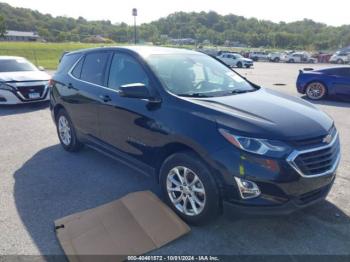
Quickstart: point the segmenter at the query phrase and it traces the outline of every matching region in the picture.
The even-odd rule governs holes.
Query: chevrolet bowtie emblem
[[[323,143],[327,143],[327,144],[331,143],[333,137],[331,137],[333,136],[329,134],[328,136],[327,134],[327,136],[323,138]]]

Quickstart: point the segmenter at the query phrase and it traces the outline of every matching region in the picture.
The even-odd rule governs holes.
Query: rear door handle
[[[68,85],[68,89],[74,89],[74,87],[72,83],[69,83]]]
[[[112,101],[111,97],[108,95],[100,95],[99,98],[104,102],[108,102]]]

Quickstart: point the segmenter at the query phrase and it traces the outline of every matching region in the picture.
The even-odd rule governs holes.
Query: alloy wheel
[[[71,130],[69,123],[66,117],[62,115],[59,118],[58,123],[58,127],[59,135],[63,144],[66,146],[69,146],[71,142],[72,137]]]
[[[170,170],[168,174],[166,183],[168,195],[172,203],[178,211],[186,215],[191,216],[195,216],[200,214],[203,210],[205,206],[206,202],[206,194],[204,186],[197,174],[190,169],[183,166],[177,166]]]
[[[326,90],[323,84],[321,83],[311,83],[308,87],[306,92],[308,97],[311,99],[317,100],[322,98],[325,95],[326,91]]]

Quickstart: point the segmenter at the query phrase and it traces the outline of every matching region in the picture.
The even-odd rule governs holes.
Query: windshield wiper
[[[212,95],[208,95],[204,93],[186,93],[182,94],[177,94],[178,96],[187,97],[212,97]]]
[[[252,92],[256,90],[246,90],[236,89],[231,91],[230,90],[231,94],[239,94],[243,93]]]

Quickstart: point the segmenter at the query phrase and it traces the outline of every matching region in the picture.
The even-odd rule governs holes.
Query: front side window
[[[113,57],[111,65],[108,83],[108,87],[112,89],[117,90],[124,85],[140,83],[149,86],[149,80],[146,73],[142,67],[139,62],[129,55],[121,53],[116,53]]]
[[[81,73],[80,79],[90,83],[91,83],[103,86],[104,82],[104,78],[108,60],[110,55],[110,53],[106,52],[97,52],[95,53],[91,53],[86,55],[85,58]]]
[[[161,55],[152,55],[146,58],[146,60],[166,89],[172,93],[182,96],[201,96],[205,97],[229,95],[239,93],[254,91],[257,90],[252,85],[221,63],[211,57],[199,54],[163,54]]]

